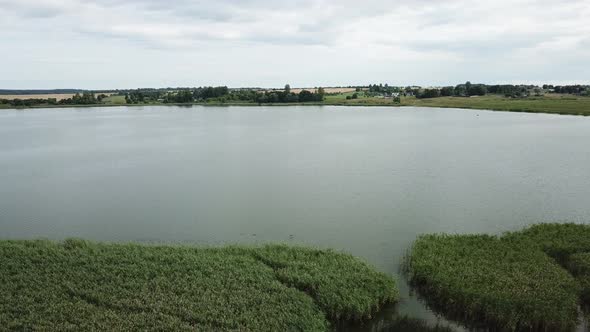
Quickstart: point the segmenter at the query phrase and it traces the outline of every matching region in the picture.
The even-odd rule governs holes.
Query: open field
[[[49,99],[54,98],[58,101],[60,100],[72,98],[75,94],[71,93],[65,93],[61,94],[36,94],[4,95],[0,94],[0,99],[12,100],[17,99],[23,100],[28,99]],[[115,93],[104,93],[105,95],[110,96]],[[94,94],[97,96],[100,94]]]
[[[406,106],[429,107],[457,108],[495,110],[519,112],[529,112],[563,114],[576,115],[590,115],[590,97],[557,94],[538,97],[520,98],[509,98],[498,95],[490,95],[475,97],[443,97],[418,99],[414,97],[401,97],[401,103],[394,103],[392,98],[372,97],[365,97],[363,93],[359,93],[359,99],[346,99],[346,96],[352,95],[353,92],[334,95],[326,95],[324,103],[334,105],[363,106]]]
[[[4,328],[11,330],[132,330],[140,329],[161,330],[238,330],[261,331],[309,330],[318,331],[330,329],[331,320],[368,318],[385,303],[397,300],[397,291],[393,280],[350,255],[329,251],[281,246],[212,248],[206,249],[176,246],[144,246],[132,244],[110,244],[92,243],[80,240],[67,240],[60,243],[45,241],[0,241],[0,320]]]
[[[326,95],[324,102],[325,104],[334,105],[361,106],[400,106],[399,102],[395,104],[392,98],[374,97],[365,97],[363,93],[361,92],[358,93],[358,99],[346,99],[347,96],[352,96],[355,92],[354,90],[346,93],[337,94],[333,95]]]
[[[121,105],[126,104],[125,96],[117,95],[110,95],[110,96],[103,99],[102,101],[104,104]]]
[[[522,112],[529,112],[548,113],[578,115],[590,116],[590,97],[584,97],[568,95],[547,95],[539,97],[519,98],[509,98],[497,95],[485,95],[487,96],[471,97],[467,98],[463,97],[445,97],[418,99],[412,97],[402,98],[401,105],[404,106],[439,107],[467,108]]]
[[[416,241],[408,258],[407,267],[410,280],[433,307],[447,316],[471,326],[478,326],[483,323],[505,330],[571,330],[577,324],[579,300],[586,294],[579,283],[590,276],[585,268],[587,256],[573,256],[587,251],[590,240],[590,225],[544,224],[533,226],[521,232],[510,233],[500,237],[484,235],[423,235]],[[574,257],[573,264],[580,267],[575,278],[561,265],[565,257]]]

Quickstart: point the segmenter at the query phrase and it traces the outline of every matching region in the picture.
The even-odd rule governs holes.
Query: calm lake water
[[[441,321],[411,295],[398,272],[400,260],[417,234],[429,232],[469,233],[497,233],[518,229],[531,223],[560,221],[590,222],[590,118],[569,116],[429,108],[333,107],[194,107],[77,108],[0,111],[0,238],[39,238],[62,239],[68,237],[114,241],[185,242],[204,244],[283,242],[341,249],[358,256],[398,278],[404,299],[398,309],[386,310],[372,328],[387,327],[387,319],[397,311],[432,322]]]

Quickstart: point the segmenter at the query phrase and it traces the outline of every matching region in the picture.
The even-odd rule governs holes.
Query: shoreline
[[[210,103],[196,102],[194,103],[153,103],[131,104],[93,104],[71,105],[45,105],[10,107],[0,107],[0,111],[5,110],[49,109],[62,108],[83,108],[106,107],[134,107],[157,106],[198,106],[213,107],[236,106],[253,107],[270,106],[274,107],[289,106],[329,106],[358,107],[389,107],[393,108],[408,107],[442,108],[504,112],[529,113],[550,114],[580,116],[585,117],[590,115],[590,110],[580,110],[572,111],[568,110],[526,109],[513,108],[509,109],[488,107],[475,105],[449,105],[430,103],[426,105],[402,102],[398,104],[390,103],[385,103],[357,102],[359,103],[321,102],[289,103],[267,103],[263,104],[253,103],[228,102],[220,103]]]

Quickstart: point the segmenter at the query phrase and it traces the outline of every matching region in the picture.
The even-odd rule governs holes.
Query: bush
[[[424,89],[426,90],[420,91],[417,95],[416,93],[416,98],[422,99],[425,98],[433,98],[440,97],[440,93],[438,89]]]

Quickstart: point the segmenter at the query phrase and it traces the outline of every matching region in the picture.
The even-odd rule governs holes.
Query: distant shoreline
[[[248,102],[204,102],[182,103],[149,103],[127,104],[98,104],[76,105],[47,105],[21,106],[1,105],[0,110],[50,109],[57,108],[80,108],[103,107],[133,107],[156,106],[210,106],[214,107],[227,106],[246,106],[250,107],[267,106],[347,106],[370,107],[376,106],[381,107],[402,107],[406,106],[440,108],[450,108],[513,112],[537,113],[584,116],[590,116],[590,97],[580,97],[561,100],[556,98],[516,99],[501,97],[486,97],[470,98],[448,97],[425,99],[403,98],[401,103],[394,103],[390,100],[385,99],[349,100],[328,100],[323,102],[287,103],[263,103],[263,104]]]

